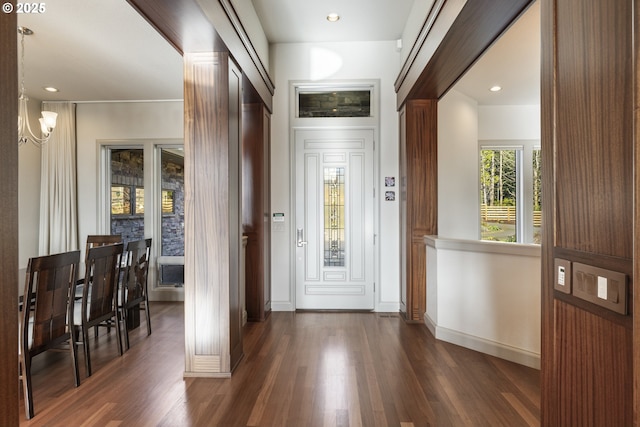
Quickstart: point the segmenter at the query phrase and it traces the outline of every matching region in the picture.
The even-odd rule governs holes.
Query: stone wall
[[[173,190],[174,200],[174,212],[162,214],[162,255],[169,256],[184,256],[184,167],[180,157],[171,155],[163,155],[162,166],[162,190]],[[127,149],[125,150],[113,150],[111,163],[112,179],[112,184],[130,186],[135,194],[135,187],[144,187],[144,162],[142,149]],[[111,234],[121,234],[124,242],[126,242],[145,238],[144,225],[144,214],[138,214],[111,216]]]

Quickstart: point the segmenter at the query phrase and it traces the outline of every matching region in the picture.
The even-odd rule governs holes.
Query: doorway
[[[295,257],[296,309],[316,309],[371,310],[375,309],[374,286],[374,191],[374,129],[298,129],[294,130],[295,152]]]

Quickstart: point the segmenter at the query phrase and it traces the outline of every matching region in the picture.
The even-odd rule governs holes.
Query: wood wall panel
[[[599,316],[560,301],[556,301],[554,311],[556,327],[555,340],[556,357],[554,363],[555,374],[554,387],[557,391],[557,416],[544,425],[579,426],[631,426],[633,417],[633,403],[631,398],[633,391],[631,335],[632,329],[611,322]]]
[[[236,93],[235,113],[230,102],[230,88],[229,59],[226,53],[184,54],[185,66],[185,262],[185,315],[186,367],[185,376],[229,375],[235,363],[238,342],[236,330],[229,316],[239,312],[234,294],[239,292],[240,238],[239,139],[239,118],[240,95]]]
[[[425,25],[422,31],[428,33],[420,35],[422,42],[417,48],[428,53],[408,56],[409,63],[404,65],[402,71],[395,84],[398,109],[402,106],[407,99],[438,99],[444,95],[466,71],[534,0],[480,0],[444,1],[435,24],[431,26]],[[464,7],[458,12],[458,3],[464,3]],[[438,21],[445,21],[448,25],[439,25]],[[450,16],[457,12],[458,16]]]
[[[0,152],[0,188],[2,211],[2,220],[0,224],[0,267],[2,273],[0,277],[0,358],[3,362],[0,366],[0,426],[18,426],[19,415],[18,352],[18,325],[17,321],[18,275],[18,186],[17,103],[18,94],[17,39],[17,18],[15,13],[1,13],[0,18],[0,50],[2,57],[0,64],[0,106]]]
[[[246,299],[247,319],[253,321],[263,321],[270,313],[270,238],[270,209],[269,122],[270,116],[263,104],[259,103],[243,105],[243,232],[248,238],[246,257]]]
[[[634,90],[633,110],[634,114],[634,133],[633,138],[634,150],[634,211],[633,254],[633,277],[640,277],[640,244],[636,244],[640,241],[640,175],[639,171],[640,163],[640,79],[638,72],[640,68],[640,0],[633,0],[633,46],[632,65],[635,71],[633,84]],[[640,427],[640,316],[633,314],[633,328],[632,349],[633,359],[632,363],[633,375],[633,392],[632,396],[634,419],[634,426]],[[634,287],[630,300],[633,313],[639,313],[640,307],[640,292]]]
[[[633,1],[607,2],[596,0],[543,0],[541,11],[542,37],[542,106],[543,200],[544,214],[542,268],[542,425],[590,426],[609,425],[639,425],[638,414],[634,415],[634,355],[634,305],[630,303],[628,316],[619,315],[568,295],[554,292],[553,259],[557,257],[625,273],[629,279],[628,294],[631,302],[635,294],[634,253],[634,202],[634,137],[633,94],[637,84],[633,64]]]
[[[242,212],[242,173],[241,166],[242,160],[241,156],[242,150],[242,98],[243,90],[242,85],[243,79],[241,70],[234,61],[223,54],[227,58],[228,76],[228,138],[227,142],[229,153],[228,161],[229,171],[227,179],[229,195],[228,207],[229,217],[229,244],[228,248],[230,261],[229,266],[229,314],[230,371],[234,369],[243,357],[242,326],[242,311],[240,282],[241,278],[240,267],[243,247],[241,218]]]
[[[265,67],[251,43],[231,3],[227,0],[208,1],[192,0],[127,0],[159,33],[181,53],[214,51],[219,52],[229,52],[253,86],[267,108],[272,110],[272,99],[275,88]]]
[[[588,252],[628,258],[632,258],[632,230],[633,147],[632,24],[632,3],[628,1],[611,2],[574,0],[557,2],[556,83],[556,127],[557,235],[557,246]]]
[[[409,100],[401,112],[401,142],[401,220],[402,224],[401,241],[402,278],[401,303],[401,311],[407,321],[422,321],[426,310],[426,250],[423,239],[425,235],[437,234],[437,100]]]

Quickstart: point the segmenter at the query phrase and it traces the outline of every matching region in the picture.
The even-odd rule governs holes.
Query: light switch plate
[[[589,265],[578,263],[573,263],[572,281],[573,285],[572,294],[576,297],[624,315],[627,314],[627,285],[628,280],[626,274],[619,272],[600,268]]]

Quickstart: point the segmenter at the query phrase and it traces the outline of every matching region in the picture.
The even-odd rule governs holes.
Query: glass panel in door
[[[110,149],[111,185],[110,233],[121,235],[124,243],[145,238],[144,199],[145,195],[144,176],[144,150],[140,148],[127,148],[123,149]]]
[[[158,259],[159,273],[159,286],[182,286],[184,282],[184,152],[182,148],[159,148],[160,154],[161,187],[158,208],[161,213],[161,240],[160,255]]]

